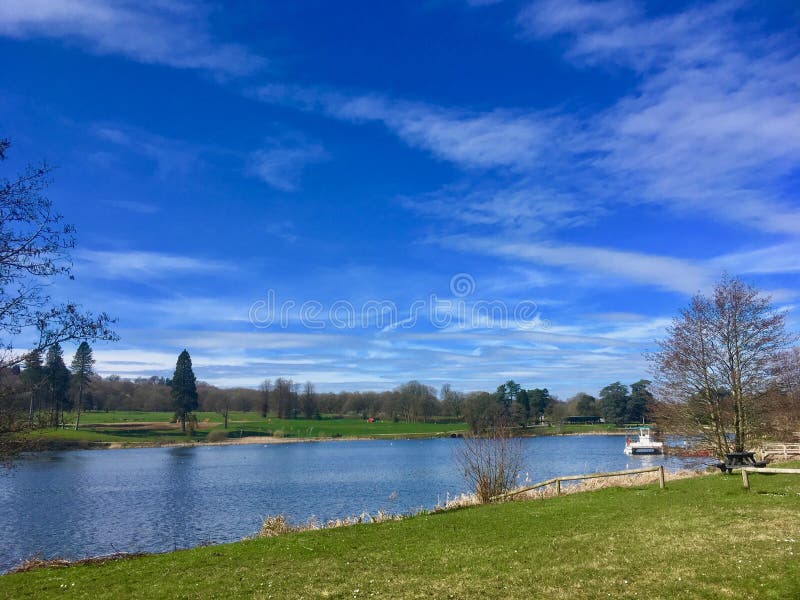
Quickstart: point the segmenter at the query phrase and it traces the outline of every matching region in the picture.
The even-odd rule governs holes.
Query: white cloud
[[[132,280],[169,278],[177,273],[207,273],[224,271],[233,268],[229,263],[213,259],[205,259],[164,253],[141,251],[115,251],[79,250],[74,253],[76,260],[76,272],[84,276]]]
[[[648,18],[627,1],[592,2],[547,0],[533,3],[521,13],[519,21],[527,33],[540,39],[562,34],[569,42],[567,57],[586,66],[612,62],[636,70],[641,83],[609,109],[591,119],[582,142],[591,155],[589,177],[604,177],[622,203],[652,203],[686,214],[706,213],[714,218],[765,231],[793,234],[800,233],[800,213],[797,209],[798,197],[784,188],[784,178],[794,172],[800,159],[800,83],[795,75],[800,69],[800,55],[788,36],[759,34],[753,22],[737,23],[738,4],[722,2]]]
[[[322,146],[316,144],[285,142],[277,142],[271,147],[259,150],[251,154],[247,169],[247,173],[260,179],[276,189],[289,192],[297,189],[302,171],[307,165],[327,160],[327,155]]]
[[[645,285],[650,285],[673,291],[692,294],[707,288],[713,281],[714,276],[708,268],[695,262],[669,257],[590,246],[568,245],[553,243],[532,243],[502,242],[495,238],[459,236],[452,236],[441,241],[447,246],[470,252],[482,252],[490,255],[521,260],[535,264],[566,268],[599,279],[605,276],[612,276],[606,280],[618,286],[620,280]]]
[[[116,200],[112,200],[108,202],[108,204],[117,208],[140,214],[154,214],[160,211],[160,207],[152,203],[136,201]]]
[[[216,42],[208,31],[207,10],[202,5],[176,0],[160,0],[156,2],[137,2],[130,0],[4,0],[0,5],[0,35],[22,39],[42,37],[63,39],[74,43],[97,55],[120,55],[142,63],[163,65],[173,67],[205,70],[219,76],[233,76],[251,73],[266,63],[263,59],[237,44]]]
[[[437,157],[466,168],[506,168],[521,170],[539,163],[544,152],[552,152],[554,143],[554,128],[550,117],[522,111],[501,110],[481,112],[433,106],[428,104],[388,99],[377,95],[350,96],[311,88],[302,88],[294,86],[268,85],[259,89],[256,95],[264,101],[289,104],[308,110],[319,110],[337,118],[358,123],[380,122],[411,146],[423,149]]]
[[[637,81],[605,109],[578,115],[559,110],[498,109],[481,111],[394,99],[374,94],[345,94],[317,89],[275,85],[261,87],[259,95],[265,101],[286,104],[356,123],[381,123],[404,142],[460,167],[465,173],[463,184],[405,201],[408,206],[431,216],[441,215],[466,225],[496,225],[512,230],[523,224],[528,231],[584,225],[601,216],[640,205],[656,206],[690,218],[702,217],[746,228],[792,235],[800,234],[800,213],[797,195],[787,184],[800,161],[800,55],[789,34],[760,32],[754,20],[738,19],[739,4],[722,2],[649,17],[642,6],[620,0],[594,2],[547,0],[531,4],[518,17],[524,33],[535,40],[559,36],[566,41],[566,58],[583,67],[606,69],[608,64],[634,70]],[[488,168],[500,174],[492,179],[483,177]]]
[[[90,129],[97,138],[114,146],[131,152],[143,157],[155,164],[157,176],[164,178],[178,174],[187,175],[197,168],[203,154],[216,151],[210,147],[191,144],[187,142],[167,137],[144,130],[107,123],[93,125]]]
[[[518,18],[519,22],[530,35],[545,37],[564,32],[579,31],[585,31],[601,27],[607,28],[621,25],[630,21],[635,14],[635,9],[631,3],[613,0],[601,2],[585,2],[573,0],[544,0],[530,5],[521,11]]]

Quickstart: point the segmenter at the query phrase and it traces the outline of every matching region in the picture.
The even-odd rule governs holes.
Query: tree
[[[626,422],[630,423],[635,422],[637,423],[646,419],[649,415],[649,408],[653,400],[653,396],[649,389],[651,381],[643,379],[630,385],[630,393],[626,413]]]
[[[629,399],[627,386],[618,381],[603,388],[599,394],[601,414],[606,421],[620,425],[624,423],[626,419]]]
[[[526,423],[530,416],[531,409],[531,405],[529,395],[527,391],[523,389],[520,389],[517,395],[516,400],[521,406],[524,412],[524,418]]]
[[[419,382],[412,380],[400,386],[394,390],[397,402],[399,417],[406,422],[415,422],[424,421],[426,417],[433,416],[438,408],[435,389]]]
[[[475,490],[479,502],[486,503],[496,496],[510,490],[515,486],[522,467],[524,455],[520,438],[514,437],[509,429],[499,423],[488,435],[467,434],[456,452],[456,461],[463,473],[465,478]]]
[[[275,381],[271,397],[274,402],[275,411],[278,418],[283,419],[296,418],[298,410],[297,386],[291,379],[279,378]]]
[[[543,416],[551,401],[549,392],[546,388],[542,389],[536,388],[537,389],[528,390],[527,394],[529,398],[531,413],[538,419]]]
[[[772,307],[770,298],[762,295],[756,288],[726,275],[717,283],[711,296],[696,295],[673,321],[657,352],[649,357],[656,377],[659,395],[659,421],[684,427],[690,432],[702,435],[720,458],[730,450],[728,439],[732,434],[734,450],[741,452],[746,448],[747,440],[760,426],[758,416],[764,411],[761,402],[776,383],[777,374],[774,368],[779,356],[793,339],[785,333],[785,316]]]
[[[261,397],[260,410],[262,418],[266,418],[268,415],[270,407],[270,399],[272,391],[272,385],[271,380],[267,379],[262,382],[260,387]]]
[[[500,426],[507,426],[510,417],[509,412],[502,402],[498,402],[497,395],[484,392],[473,392],[466,395],[463,404],[463,416],[471,431],[476,434],[481,434],[494,428]]]
[[[457,418],[461,418],[463,409],[464,394],[453,390],[450,384],[444,384],[441,389],[439,398],[441,403],[443,414]]]
[[[72,278],[70,254],[75,245],[74,227],[63,222],[63,217],[54,210],[51,201],[44,195],[51,172],[50,166],[42,165],[28,167],[24,172],[10,179],[0,176],[0,370],[18,366],[30,357],[33,361],[57,344],[74,340],[117,339],[110,327],[114,321],[105,313],[97,315],[81,311],[78,305],[68,301],[54,299],[47,293],[57,281]],[[18,435],[34,425],[33,409],[41,400],[44,386],[29,388],[30,395],[27,416],[23,417],[19,407],[0,402],[0,456],[19,450]],[[4,161],[10,145],[8,140],[0,139],[0,162]],[[24,339],[25,350],[15,350],[15,341]],[[51,421],[58,418],[57,411],[51,406]]]
[[[192,361],[188,352],[185,348],[179,355],[171,384],[171,394],[176,418],[180,421],[182,433],[186,431],[186,424],[187,420],[198,407],[198,396],[196,384],[196,378],[192,368]]]
[[[93,357],[91,348],[87,342],[83,341],[78,347],[73,358],[71,366],[73,375],[73,379],[77,386],[77,398],[75,430],[78,431],[83,401],[84,391],[89,385],[94,374],[93,368],[95,361]]]
[[[63,360],[63,351],[59,343],[55,343],[48,348],[44,368],[44,374],[50,397],[50,404],[51,416],[50,420],[51,426],[56,427],[62,422],[62,417],[65,406],[68,400],[69,382],[70,374]]]
[[[315,396],[316,396],[313,383],[309,382],[306,382],[303,391],[301,402],[302,413],[306,419],[310,419],[317,415],[318,417],[318,413],[316,409]]]
[[[70,252],[75,247],[74,226],[63,223],[63,217],[54,211],[51,201],[44,195],[51,171],[50,166],[42,165],[29,168],[12,180],[0,178],[0,367],[8,367],[22,363],[31,351],[42,353],[55,344],[78,339],[118,339],[109,326],[114,322],[105,312],[98,315],[81,312],[78,306],[70,302],[57,304],[46,292],[52,282],[61,278],[72,279]],[[14,350],[14,338],[34,332],[35,338],[26,351],[18,352]],[[0,161],[4,160],[10,144],[7,140],[0,140]]]
[[[28,418],[29,424],[33,424],[34,411],[41,410],[42,392],[45,382],[45,375],[40,352],[34,350],[25,357],[24,368],[21,374],[21,380],[29,396],[29,405]]]
[[[580,392],[573,397],[575,404],[575,409],[578,415],[583,416],[595,416],[598,414],[598,410],[596,398],[583,392]]]
[[[734,439],[735,451],[744,452],[746,444],[746,439],[753,425],[759,397],[765,393],[773,376],[772,369],[777,356],[786,348],[790,340],[785,331],[785,314],[773,310],[770,297],[762,296],[755,287],[744,284],[741,280],[725,276],[715,287],[713,297],[715,320],[716,361],[734,403]]]

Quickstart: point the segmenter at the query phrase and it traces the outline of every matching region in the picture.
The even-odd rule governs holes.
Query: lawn
[[[664,491],[653,485],[625,489],[615,488],[548,499],[517,502],[422,515],[404,520],[301,533],[89,566],[39,570],[0,577],[0,597],[17,598],[177,598],[595,598],[800,598],[800,475],[753,475],[751,492],[743,490],[740,476],[713,476],[670,482]]]
[[[176,424],[169,425],[174,415],[170,412],[147,412],[125,411],[95,412],[82,413],[80,430],[76,431],[69,427],[65,429],[46,429],[34,431],[31,435],[31,439],[55,443],[74,444],[100,442],[121,443],[164,443],[192,441],[203,441],[211,430],[223,430],[223,419],[219,414],[211,412],[195,412],[200,426],[192,438],[181,432]],[[465,423],[406,423],[386,421],[371,422],[358,418],[280,419],[273,417],[263,418],[259,413],[231,412],[229,418],[228,437],[272,436],[283,438],[327,438],[350,437],[380,438],[395,437],[427,437],[465,432],[467,427]],[[65,422],[74,423],[75,415],[66,414]],[[149,424],[144,427],[136,424]]]

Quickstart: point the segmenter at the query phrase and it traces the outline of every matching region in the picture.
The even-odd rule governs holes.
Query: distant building
[[[604,423],[604,419],[599,416],[569,416],[563,421],[567,424],[597,424]]]

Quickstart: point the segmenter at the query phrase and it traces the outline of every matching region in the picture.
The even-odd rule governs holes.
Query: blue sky
[[[97,0],[5,0],[0,7],[0,132],[15,144],[5,174],[42,158],[57,166],[49,196],[79,231],[73,282],[59,284],[54,291],[117,316],[120,343],[96,345],[99,372],[129,377],[170,373],[180,349],[189,348],[199,378],[223,386],[246,385],[281,376],[314,381],[321,390],[386,389],[413,378],[438,387],[447,382],[462,390],[491,389],[510,377],[529,387],[547,387],[563,398],[619,380],[629,383],[649,374],[642,356],[693,292],[707,291],[726,269],[770,292],[797,331],[800,230],[800,8],[793,2],[460,1],[207,3],[160,0],[149,3]]]

